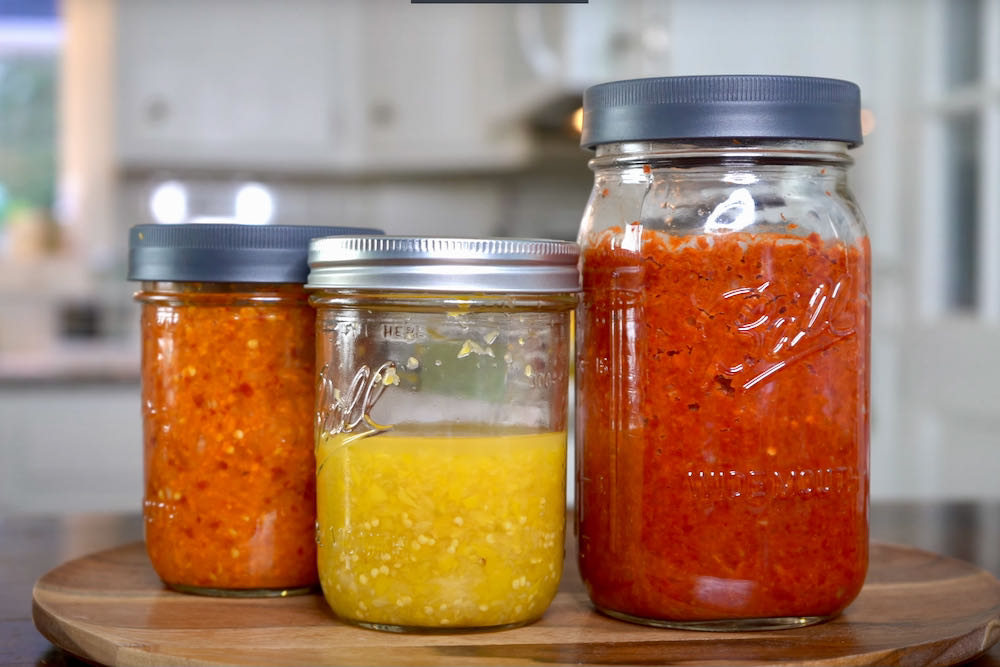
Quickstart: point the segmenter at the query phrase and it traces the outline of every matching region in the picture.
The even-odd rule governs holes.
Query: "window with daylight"
[[[6,0],[0,3],[0,257],[6,254],[35,254],[45,252],[54,241],[54,210],[56,198],[57,95],[59,62],[60,32],[55,0]]]
[[[934,0],[929,13],[928,75],[925,134],[926,178],[923,233],[925,278],[922,293],[924,315],[957,314],[993,322],[1000,320],[1000,0]]]

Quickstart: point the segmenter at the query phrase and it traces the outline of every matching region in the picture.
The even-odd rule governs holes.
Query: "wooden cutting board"
[[[165,590],[151,568],[140,542],[70,561],[39,579],[33,592],[35,626],[53,643],[86,660],[111,665],[368,665],[372,664],[507,665],[538,663],[611,665],[792,663],[806,665],[953,664],[975,657],[1000,639],[1000,580],[971,564],[906,547],[873,544],[868,580],[860,596],[840,617],[828,623],[790,630],[734,634],[665,630],[619,622],[593,612],[570,557],[560,591],[544,618],[532,625],[508,631],[437,635],[391,634],[343,625],[332,616],[320,594],[280,599],[225,599],[190,596]]]

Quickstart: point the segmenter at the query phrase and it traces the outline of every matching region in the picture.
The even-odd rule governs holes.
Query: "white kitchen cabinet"
[[[118,0],[116,16],[116,141],[119,166],[136,169],[199,169],[326,173],[511,167],[528,159],[527,130],[515,123],[496,121],[499,67],[492,50],[481,48],[493,35],[499,10],[480,7],[412,5],[406,0],[294,0],[278,3],[267,0],[178,0]]]
[[[293,169],[316,169],[348,164],[359,154],[357,120],[350,114],[359,93],[353,75],[357,60],[353,45],[357,31],[356,3],[309,0],[277,3],[261,0],[231,2],[224,0],[164,2],[157,0],[119,0],[116,4],[116,33],[117,159],[126,167]]]
[[[377,2],[364,2],[361,17],[363,42],[358,63],[363,94],[366,168],[419,170],[517,167],[528,159],[530,149],[525,119],[503,119],[501,103],[508,91],[500,86],[503,64],[498,48],[503,42],[505,8],[496,5],[412,4],[407,0],[386,0]]]
[[[139,384],[130,382],[80,381],[70,382],[42,381],[38,383],[0,385],[0,516],[15,513],[47,514],[73,512],[140,511],[142,499],[142,439]]]

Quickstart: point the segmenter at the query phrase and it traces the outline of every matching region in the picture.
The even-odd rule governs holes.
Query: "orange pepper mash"
[[[597,607],[645,619],[693,621],[833,615],[844,608],[860,591],[867,569],[869,248],[866,238],[852,245],[811,235],[730,233],[707,236],[676,236],[642,229],[636,222],[628,236],[619,227],[595,235],[581,257],[585,297],[579,323],[578,516],[580,570]]]
[[[145,539],[152,565],[164,582],[178,589],[243,589],[279,591],[317,585],[313,438],[314,382],[314,312],[301,285],[252,285],[205,283],[145,283],[142,294],[142,390],[145,448]]]

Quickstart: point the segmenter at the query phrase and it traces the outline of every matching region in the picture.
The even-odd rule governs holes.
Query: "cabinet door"
[[[143,450],[140,390],[138,383],[111,383],[83,381],[22,386],[10,385],[0,386],[0,516],[17,512],[46,513],[139,511],[141,507]]]
[[[119,160],[126,166],[309,168],[334,165],[355,153],[346,102],[355,97],[348,72],[352,33],[356,34],[354,3],[333,3],[322,0],[299,0],[277,3],[264,0],[242,0],[237,3],[217,0],[193,1],[126,0],[117,2],[117,148]]]
[[[366,47],[360,64],[364,97],[366,166],[373,169],[440,169],[505,167],[519,164],[527,156],[528,144],[523,124],[500,119],[498,100],[505,94],[499,85],[500,64],[496,55],[502,39],[504,9],[496,5],[412,4],[407,0],[382,0],[363,3],[363,31]]]

